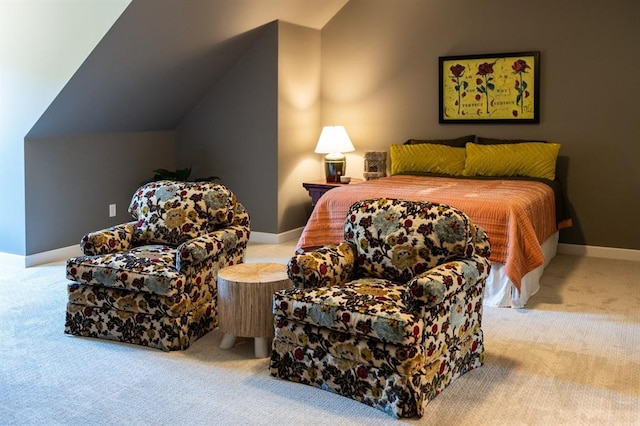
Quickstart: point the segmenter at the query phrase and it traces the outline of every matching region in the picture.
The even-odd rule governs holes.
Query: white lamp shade
[[[345,126],[325,126],[322,131],[315,149],[315,153],[328,154],[350,152],[355,151],[355,149],[344,127]]]

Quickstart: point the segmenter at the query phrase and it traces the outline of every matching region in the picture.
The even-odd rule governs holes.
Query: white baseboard
[[[299,238],[304,227],[300,227],[283,233],[277,234],[258,232],[251,231],[250,238],[250,243],[258,243],[277,244]]]
[[[26,256],[24,266],[28,267],[50,263],[64,261],[69,258],[82,255],[82,253],[79,244],[77,245],[71,246]]]
[[[82,254],[79,245],[71,246],[26,256],[0,252],[0,266],[27,267],[35,266],[49,263],[65,261],[67,258],[78,256]]]
[[[562,254],[600,258],[634,261],[640,261],[640,250],[607,247],[569,244],[559,243],[557,253]]]
[[[21,267],[29,267],[43,264],[63,261],[71,257],[82,255],[79,245],[72,246],[26,256],[0,252],[0,266]],[[593,246],[579,245],[559,243],[557,252],[561,254],[591,257],[623,260],[640,262],[640,250],[616,248]],[[256,232],[251,232],[250,243],[258,243],[276,244],[299,238],[303,228],[299,228],[279,234]]]

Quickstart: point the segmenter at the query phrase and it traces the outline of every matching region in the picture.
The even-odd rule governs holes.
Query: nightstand
[[[307,190],[312,200],[312,206],[315,206],[317,202],[322,195],[328,191],[337,187],[357,184],[363,182],[363,180],[357,179],[352,178],[350,183],[346,184],[330,182],[326,182],[326,180],[321,180],[303,183],[303,187]]]

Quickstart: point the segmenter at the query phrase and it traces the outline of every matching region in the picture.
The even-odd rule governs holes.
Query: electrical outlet
[[[115,217],[116,215],[116,204],[110,204],[109,207],[109,217]]]

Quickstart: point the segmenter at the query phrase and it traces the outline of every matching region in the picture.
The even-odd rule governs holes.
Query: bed
[[[343,240],[343,226],[348,208],[357,200],[383,197],[435,202],[450,205],[466,212],[474,222],[483,227],[488,234],[492,245],[491,259],[492,271],[488,279],[483,303],[488,306],[523,308],[531,296],[538,291],[540,278],[544,269],[555,255],[558,242],[559,230],[571,225],[560,186],[557,180],[526,176],[503,176],[499,177],[478,175],[438,176],[413,174],[393,165],[394,157],[392,149],[392,176],[367,181],[354,185],[344,185],[327,192],[318,200],[297,244],[298,251],[306,251],[327,244],[334,244]]]

